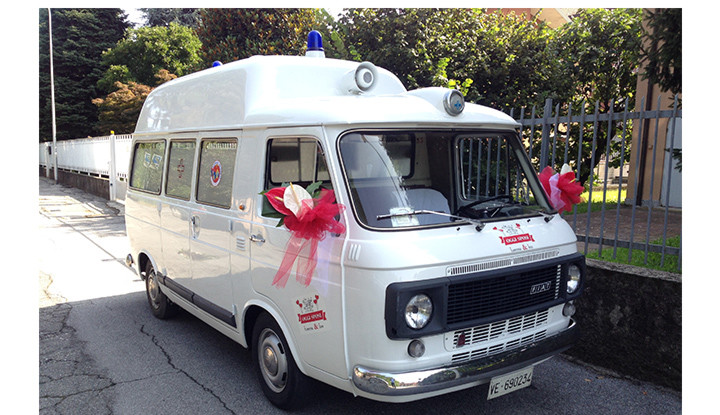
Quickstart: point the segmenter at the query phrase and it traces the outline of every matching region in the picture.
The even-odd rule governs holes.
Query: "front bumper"
[[[505,352],[456,365],[418,371],[392,373],[369,369],[359,366],[354,367],[352,379],[355,386],[362,391],[373,394],[385,396],[403,396],[426,393],[454,387],[473,382],[489,381],[493,377],[501,375],[539,362],[569,349],[579,339],[579,330],[573,320],[565,330],[537,342]]]

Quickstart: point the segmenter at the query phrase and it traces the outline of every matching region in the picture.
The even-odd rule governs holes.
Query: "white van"
[[[407,92],[396,76],[369,63],[325,59],[321,57],[257,56],[178,78],[155,89],[146,99],[134,134],[125,220],[132,253],[127,257],[145,281],[151,311],[159,318],[171,317],[180,306],[251,351],[264,393],[277,407],[290,408],[302,402],[312,378],[359,396],[386,402],[406,402],[488,383],[488,399],[528,386],[535,365],[569,348],[577,339],[573,301],[582,292],[586,261],[577,251],[574,231],[551,207],[517,133],[518,123],[503,113],[466,102],[458,91],[431,87]],[[328,208],[325,228],[309,226],[299,233],[297,205]],[[336,198],[310,199],[306,195],[319,192]]]

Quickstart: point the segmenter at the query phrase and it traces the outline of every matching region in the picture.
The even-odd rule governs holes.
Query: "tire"
[[[158,280],[152,264],[148,261],[145,274],[146,292],[149,305],[154,316],[160,319],[167,319],[176,315],[179,311],[179,307],[170,301],[167,297],[160,289]]]
[[[263,312],[258,317],[254,325],[252,339],[252,349],[253,361],[261,388],[269,401],[278,408],[286,410],[297,409],[306,404],[310,389],[311,380],[299,370],[291,353],[284,335],[276,322],[267,312]]]

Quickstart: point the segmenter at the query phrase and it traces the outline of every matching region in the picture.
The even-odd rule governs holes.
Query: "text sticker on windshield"
[[[414,209],[407,207],[397,207],[390,209],[391,221],[393,227],[398,227],[419,226],[419,221],[415,215],[410,214]]]

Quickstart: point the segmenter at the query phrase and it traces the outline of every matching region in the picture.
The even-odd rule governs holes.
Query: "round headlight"
[[[426,326],[432,315],[433,305],[432,307],[432,302],[428,296],[424,294],[419,294],[412,297],[408,302],[405,308],[405,321],[409,328],[416,329],[420,329]]]
[[[581,270],[577,265],[571,264],[568,268],[567,293],[572,294],[576,292],[580,285],[581,275]]]

